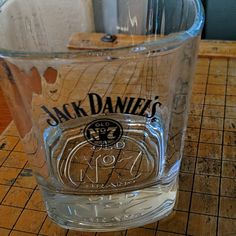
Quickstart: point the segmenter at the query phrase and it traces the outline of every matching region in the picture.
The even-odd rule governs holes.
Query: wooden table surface
[[[175,236],[179,235],[214,236],[236,236],[236,230],[236,42],[203,41],[201,45],[193,90],[183,159],[180,176],[179,200],[173,213],[165,219],[158,222],[135,229],[112,233],[86,233],[64,230],[53,223],[47,216],[40,194],[28,163],[15,127],[14,123],[10,124],[0,137],[0,236],[17,236],[44,235],[51,236],[70,236],[79,235],[90,236],[94,235],[105,236],[113,235],[132,236]],[[0,132],[8,125],[11,118],[0,90]]]

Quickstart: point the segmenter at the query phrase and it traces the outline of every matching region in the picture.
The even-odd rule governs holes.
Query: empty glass
[[[197,54],[198,44],[203,23],[203,13],[200,0],[20,0],[0,0],[0,83],[7,100],[43,197],[49,216],[62,227],[88,231],[106,231],[119,230],[151,223],[168,215],[172,210],[176,201],[178,177],[182,155],[192,81]]]

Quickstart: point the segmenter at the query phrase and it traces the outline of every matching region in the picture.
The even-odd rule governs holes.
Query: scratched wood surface
[[[158,222],[135,229],[113,233],[84,233],[65,230],[57,226],[48,218],[38,189],[30,168],[16,129],[13,123],[7,128],[0,138],[0,235],[20,236],[25,235],[69,236],[116,235],[128,236],[141,235],[148,236],[205,235],[232,236],[236,234],[236,127],[236,60],[232,57],[212,56],[207,57],[203,52],[204,57],[199,59],[193,88],[187,133],[180,177],[179,200],[174,212],[167,218]]]

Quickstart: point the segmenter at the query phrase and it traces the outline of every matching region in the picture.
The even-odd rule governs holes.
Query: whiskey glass
[[[4,93],[44,200],[48,215],[58,224],[65,228],[87,231],[113,231],[135,227],[156,221],[170,214],[176,202],[178,186],[178,178],[182,156],[194,70],[204,17],[201,0],[49,0],[0,0],[0,84]]]

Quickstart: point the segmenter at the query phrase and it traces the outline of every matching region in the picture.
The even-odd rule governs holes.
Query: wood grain
[[[131,35],[133,36],[122,34],[116,34],[113,42],[106,42],[102,40],[105,35],[106,34],[100,33],[76,33],[72,35],[70,39],[67,47],[70,49],[90,50],[114,48],[125,47],[132,45],[142,44],[149,41],[152,41],[158,37],[159,38],[162,36],[156,35]]]
[[[204,57],[225,58],[236,58],[236,42],[234,41],[218,41],[206,40],[202,40],[200,45],[199,56],[200,57]]]
[[[0,89],[0,115],[1,113],[0,120],[0,132],[1,134],[4,129],[5,129],[12,119],[10,112],[8,108],[4,97],[1,88]]]

